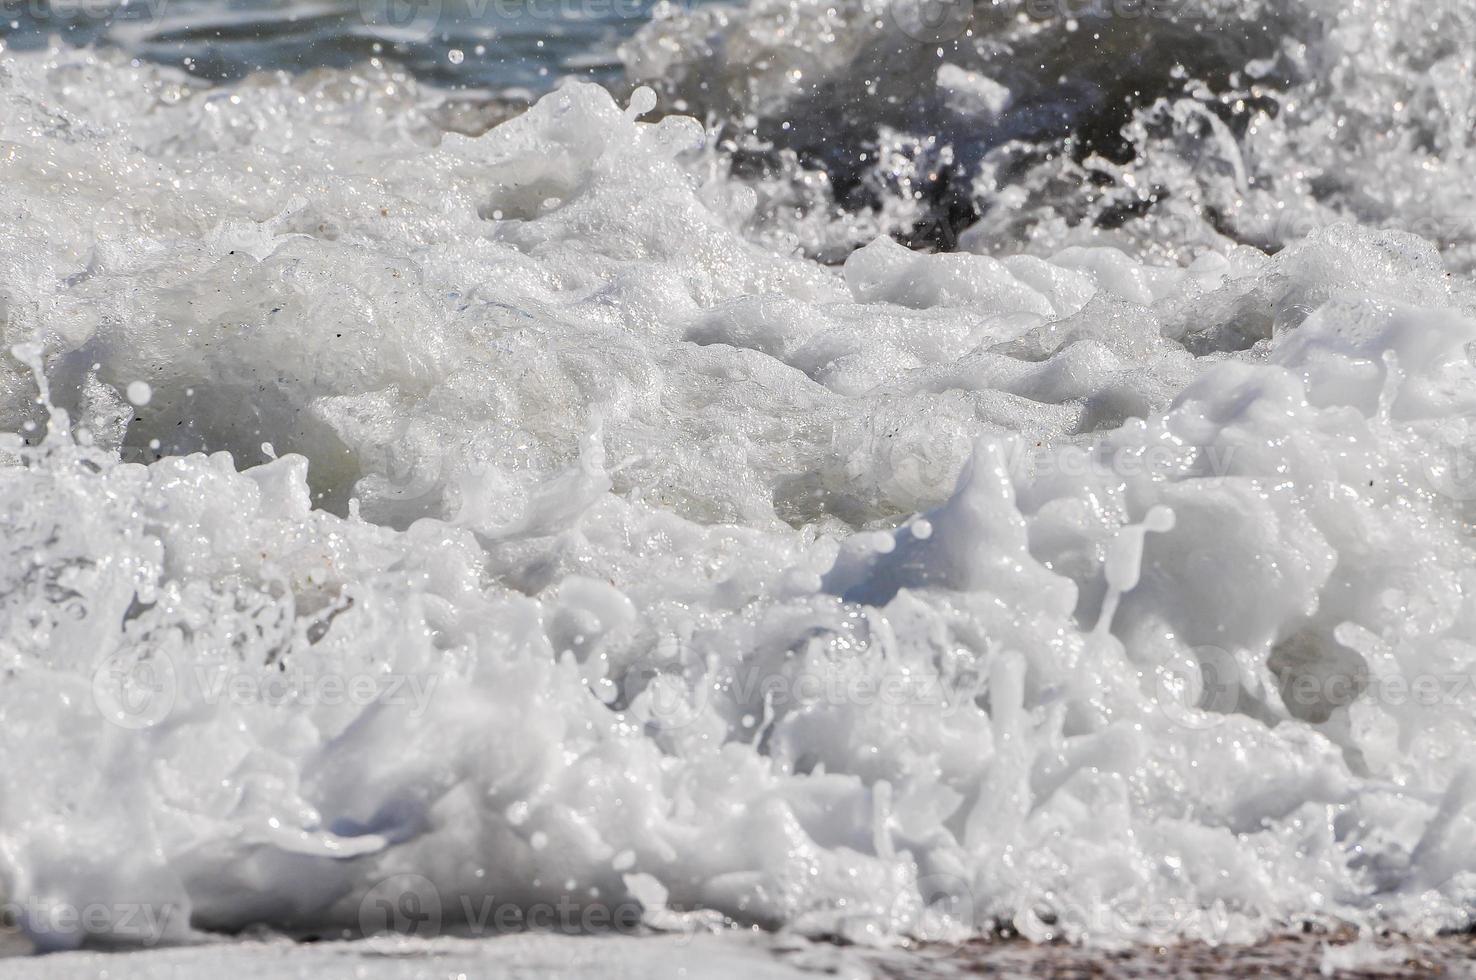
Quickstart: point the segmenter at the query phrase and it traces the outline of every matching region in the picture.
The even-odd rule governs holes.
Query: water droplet
[[[126,391],[127,398],[134,406],[146,406],[152,398],[152,390],[150,385],[143,381],[133,381],[128,384]]]

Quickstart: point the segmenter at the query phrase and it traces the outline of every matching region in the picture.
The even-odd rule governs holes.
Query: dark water
[[[232,80],[262,69],[303,70],[318,67],[345,67],[375,56],[393,58],[426,80],[450,87],[549,89],[560,77],[572,75],[603,81],[617,74],[616,45],[649,19],[659,0],[126,0],[0,0],[0,35],[10,50],[44,47],[53,36],[72,44],[117,44],[148,60],[177,65],[197,76],[213,80]]]

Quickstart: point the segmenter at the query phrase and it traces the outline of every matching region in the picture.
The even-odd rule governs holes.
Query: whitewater
[[[1127,9],[1124,3],[921,5],[915,0],[751,0],[747,6],[665,7],[621,47],[618,80],[564,82],[535,99],[452,96],[383,58],[303,73],[264,72],[216,85],[112,46],[0,49],[0,891],[9,937],[26,950],[189,944],[240,933],[388,942],[383,930],[458,935],[536,928],[649,940],[750,928],[872,946],[951,944],[1000,933],[1110,946],[1175,941],[1247,942],[1306,923],[1428,934],[1470,928],[1476,904],[1476,266],[1475,15],[1463,4],[1232,0]]]

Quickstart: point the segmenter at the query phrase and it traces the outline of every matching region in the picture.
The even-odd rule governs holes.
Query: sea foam
[[[691,117],[640,121],[655,100],[573,83],[476,139],[439,129],[416,83],[382,66],[209,88],[110,52],[58,50],[7,57],[0,69],[0,326],[13,355],[0,370],[0,523],[0,891],[37,947],[168,939],[262,924],[299,933],[358,932],[384,883],[411,876],[435,893],[448,931],[478,902],[637,906],[652,929],[719,919],[863,941],[954,938],[1005,926],[1031,938],[1243,940],[1306,918],[1426,931],[1468,926],[1476,871],[1468,745],[1476,733],[1476,503],[1472,291],[1456,252],[1367,219],[1327,223],[1273,254],[1223,235],[1174,239],[1160,252],[1073,225],[1006,249],[992,227],[1041,204],[1045,183],[996,201],[960,251],[927,255],[878,236],[829,265],[813,256],[882,220],[786,226],[772,210],[774,185],[735,177]],[[87,928],[59,924],[66,909],[170,909],[145,938],[111,912]],[[982,82],[949,104],[996,117],[1011,110]]]

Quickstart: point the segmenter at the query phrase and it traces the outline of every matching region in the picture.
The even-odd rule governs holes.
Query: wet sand
[[[1142,978],[1243,977],[1297,978],[1322,976],[1369,978],[1476,977],[1476,938],[1466,935],[1424,940],[1390,938],[1358,942],[1350,935],[1283,935],[1252,946],[1213,946],[1194,944],[1107,951],[1061,945],[1036,945],[1021,941],[970,945],[950,955],[930,960],[924,950],[911,958],[884,956],[877,959],[878,976],[896,978],[962,977],[1043,978],[1050,980],[1138,980]]]
[[[973,942],[962,947],[877,950],[810,942],[798,938],[730,932],[721,935],[581,938],[528,935],[479,940],[450,939],[298,944],[285,940],[235,941],[124,953],[82,952],[10,959],[0,968],[7,978],[192,978],[223,969],[236,978],[320,977],[403,978],[501,977],[617,980],[622,977],[756,980],[825,977],[865,980],[935,980],[976,977],[1042,980],[1130,980],[1215,977],[1476,978],[1476,937],[1464,935],[1425,940],[1394,938],[1358,941],[1350,934],[1283,935],[1252,946],[1181,945],[1112,951],[1015,941]]]

